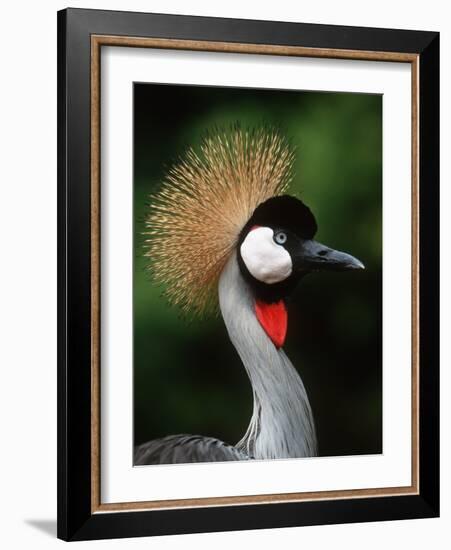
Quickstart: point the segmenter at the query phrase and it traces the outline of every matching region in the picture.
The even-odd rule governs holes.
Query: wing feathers
[[[206,462],[217,462],[243,460],[248,460],[249,458],[245,453],[215,438],[189,435],[174,435],[150,441],[136,447],[134,454],[134,465],[165,464]]]

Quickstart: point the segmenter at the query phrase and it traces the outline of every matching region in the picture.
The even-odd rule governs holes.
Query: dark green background
[[[318,221],[317,240],[355,255],[367,265],[365,272],[312,274],[305,278],[290,301],[286,352],[301,374],[309,395],[317,426],[320,456],[377,453],[382,452],[382,230],[382,97],[377,95],[221,88],[148,84],[134,84],[134,209],[135,230],[134,299],[134,416],[135,444],[169,434],[188,433],[214,436],[234,444],[245,432],[252,410],[252,393],[244,369],[226,333],[222,319],[186,320],[176,308],[169,307],[145,270],[147,260],[143,257],[144,221],[149,193],[158,188],[166,170],[188,146],[197,146],[205,132],[215,126],[227,127],[238,121],[245,128],[267,123],[277,126],[298,149],[292,188],[310,206]]]

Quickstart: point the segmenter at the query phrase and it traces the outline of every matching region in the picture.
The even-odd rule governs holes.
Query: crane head
[[[151,195],[146,223],[145,255],[150,259],[149,268],[155,282],[164,286],[164,293],[170,303],[180,306],[185,313],[203,315],[218,311],[218,284],[221,273],[236,250],[241,273],[255,293],[256,297],[267,303],[274,303],[288,295],[303,275],[312,271],[325,269],[334,270],[363,268],[362,264],[351,256],[328,248],[313,240],[317,228],[315,219],[309,208],[301,201],[285,194],[293,177],[294,149],[277,130],[266,127],[244,130],[237,126],[206,135],[197,149],[191,148],[168,171],[159,191]]]
[[[253,290],[257,298],[267,303],[275,303],[289,294],[304,275],[314,271],[338,271],[364,269],[363,263],[349,254],[328,247],[314,240],[317,229],[316,221],[310,209],[299,199],[286,195],[271,197],[257,207],[241,232],[238,244],[238,260],[241,272]]]

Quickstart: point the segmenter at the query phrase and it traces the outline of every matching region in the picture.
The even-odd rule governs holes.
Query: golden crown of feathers
[[[200,314],[214,311],[217,307],[217,283],[222,270],[237,242],[240,232],[258,205],[273,196],[283,194],[291,181],[294,158],[294,150],[277,130],[268,128],[243,130],[237,126],[228,131],[220,131],[205,137],[197,151],[192,148],[169,170],[158,192],[150,196],[150,208],[145,223],[146,227],[145,254],[150,260],[149,268],[155,282],[165,285],[165,293],[170,303],[178,305],[185,311]]]

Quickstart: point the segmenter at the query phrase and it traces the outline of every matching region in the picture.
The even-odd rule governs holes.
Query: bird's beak
[[[305,240],[300,248],[299,252],[296,256],[295,261],[296,268],[300,271],[324,271],[322,270],[338,271],[364,269],[364,265],[361,261],[347,253],[332,249],[314,240]]]

